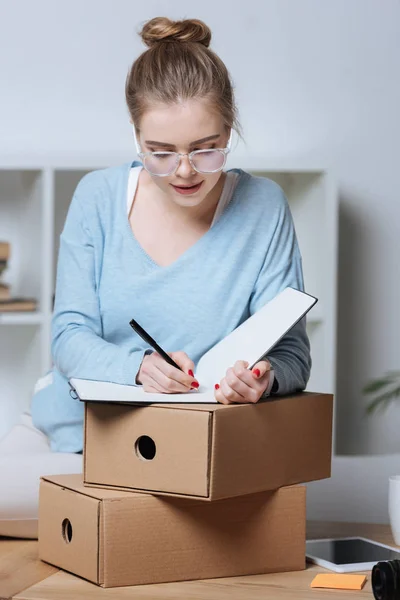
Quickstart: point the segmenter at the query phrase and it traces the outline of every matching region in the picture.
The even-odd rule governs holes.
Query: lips
[[[185,195],[188,195],[197,193],[200,189],[203,183],[203,181],[201,181],[201,182],[192,186],[178,186],[171,184],[177,193]]]
[[[198,182],[200,183],[196,183],[188,186],[181,186],[175,185],[173,186],[181,189],[187,189],[198,186],[202,182]]]

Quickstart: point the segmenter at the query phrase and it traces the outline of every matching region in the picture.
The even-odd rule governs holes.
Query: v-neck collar
[[[152,258],[144,249],[137,239],[131,227],[126,209],[126,200],[128,192],[129,179],[131,168],[135,166],[142,166],[135,161],[129,164],[128,171],[126,175],[124,189],[124,196],[122,206],[124,210],[124,216],[125,230],[131,241],[132,247],[137,249],[142,255],[148,264],[154,269],[167,271],[173,269],[181,263],[190,258],[193,253],[197,252],[219,227],[221,223],[226,217],[230,210],[234,198],[244,178],[244,172],[239,169],[235,169],[238,173],[239,178],[236,185],[229,203],[217,220],[199,239],[182,253],[173,261],[167,265],[161,265],[156,262]],[[139,179],[138,175],[132,194],[136,194]],[[223,194],[228,183],[228,178],[226,178],[221,194]]]

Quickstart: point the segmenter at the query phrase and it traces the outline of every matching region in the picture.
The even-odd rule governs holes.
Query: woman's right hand
[[[173,352],[168,352],[168,355],[181,367],[182,371],[171,365],[155,351],[150,354],[145,355],[136,378],[137,383],[142,384],[145,392],[162,393],[184,393],[193,388],[198,388],[199,384],[193,375],[194,371],[194,363],[185,352],[181,351]]]

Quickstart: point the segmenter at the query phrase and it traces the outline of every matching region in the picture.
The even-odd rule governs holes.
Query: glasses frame
[[[133,123],[132,128],[135,143],[138,156],[142,159],[144,168],[153,176],[160,177],[166,177],[174,175],[180,164],[181,157],[186,156],[188,157],[192,169],[197,172],[203,174],[211,174],[216,173],[222,170],[226,164],[227,156],[231,149],[232,129],[231,130],[229,139],[225,148],[219,148],[195,150],[188,153],[181,153],[170,151],[146,152],[142,152],[140,145],[137,139],[134,125]],[[175,155],[176,159],[176,164],[173,170],[164,174],[158,174],[154,173],[147,168],[145,164],[145,158],[148,156],[152,156],[156,154],[159,155],[161,154],[166,155]],[[202,171],[196,168],[192,161],[193,156],[199,153],[203,154],[212,151],[218,151],[224,155],[224,160],[222,166],[212,171]]]

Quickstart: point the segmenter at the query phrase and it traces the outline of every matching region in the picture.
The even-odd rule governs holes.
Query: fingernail
[[[188,372],[188,373],[192,378],[194,375],[194,374],[192,370],[190,369]]]
[[[260,371],[257,367],[256,369],[253,369],[252,373],[253,371],[253,373],[257,378],[260,377]]]
[[[215,384],[215,388],[217,391],[220,387],[219,384]]]
[[[199,383],[196,381],[192,382],[192,383],[191,387],[196,388],[200,387],[199,386]]]

